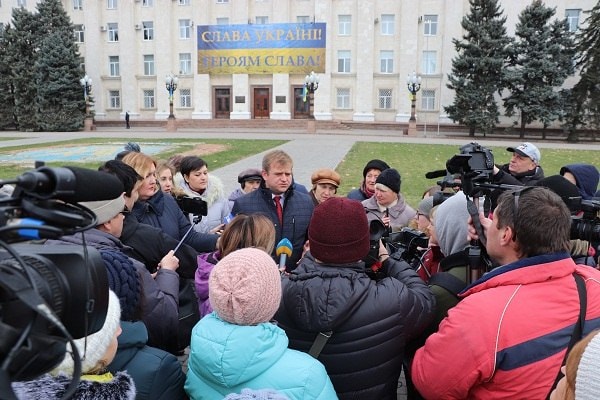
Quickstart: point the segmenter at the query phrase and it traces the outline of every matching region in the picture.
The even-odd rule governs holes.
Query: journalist
[[[308,235],[310,249],[295,270],[283,278],[282,300],[275,318],[288,335],[291,348],[308,352],[324,364],[339,398],[344,399],[395,399],[406,344],[409,339],[419,334],[431,320],[434,304],[434,298],[427,286],[408,264],[388,257],[383,246],[379,247],[379,258],[385,278],[374,281],[365,272],[364,260],[369,251],[370,243],[369,227],[364,209],[359,202],[345,198],[332,198],[316,207],[309,226]]]
[[[505,191],[499,198],[491,220],[479,214],[485,236],[487,253],[499,266],[477,280],[460,293],[461,300],[441,323],[438,332],[430,336],[423,347],[417,351],[412,363],[411,374],[413,382],[421,394],[427,399],[511,399],[516,398],[539,399],[548,397],[558,379],[569,346],[592,330],[600,327],[600,271],[575,264],[569,253],[570,212],[560,197],[546,188],[528,187],[514,191]],[[480,239],[472,225],[469,230],[470,239]]]
[[[500,166],[494,165],[493,174],[491,182],[497,184],[522,185],[532,186],[538,181],[544,177],[544,173],[542,167],[540,166],[541,154],[538,148],[531,143],[526,142],[514,147],[508,147],[507,151],[512,153],[511,159],[509,163]]]

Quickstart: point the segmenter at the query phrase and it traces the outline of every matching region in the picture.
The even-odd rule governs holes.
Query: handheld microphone
[[[5,181],[0,181],[0,186],[7,183],[14,183],[21,193],[41,199],[55,199],[73,203],[89,201],[111,200],[121,195],[124,191],[123,185],[119,179],[109,173],[71,166],[54,168],[44,166],[32,171],[25,172],[15,180]]]
[[[279,268],[280,272],[284,272],[286,268],[286,263],[287,257],[292,255],[292,251],[293,249],[292,244],[289,239],[283,237],[277,245],[276,250],[276,255],[280,257],[279,262]]]
[[[426,173],[425,176],[428,179],[433,179],[441,177],[445,177],[448,173],[447,170],[443,169],[445,170],[439,170],[431,171]]]

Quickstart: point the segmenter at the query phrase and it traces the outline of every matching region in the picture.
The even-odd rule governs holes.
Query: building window
[[[143,39],[146,41],[150,41],[154,39],[154,33],[153,22],[151,21],[144,21],[142,22],[143,30]]]
[[[190,0],[178,0],[178,4],[181,5],[190,5]]]
[[[192,107],[191,100],[191,89],[182,89],[179,91],[180,97],[180,107],[188,108]]]
[[[142,2],[142,6],[145,7],[153,7],[154,5],[154,0],[143,0]]]
[[[80,24],[78,25],[74,25],[74,30],[75,42],[78,43],[84,43],[85,38],[84,33],[84,26]]]
[[[179,73],[183,75],[190,75],[192,72],[192,66],[191,53],[179,53],[179,66],[180,70]]]
[[[154,55],[145,55],[143,56],[144,60],[144,75],[148,76],[152,76],[155,75]]]
[[[179,22],[179,38],[182,39],[190,39],[191,37],[191,21],[188,19],[180,19]]]
[[[566,9],[565,11],[565,15],[567,20],[568,28],[569,32],[576,32],[578,28],[579,24],[581,9]]]
[[[435,74],[437,69],[437,51],[423,51],[422,66],[422,74],[427,75]]]
[[[382,109],[391,109],[392,107],[392,89],[379,89],[379,93],[378,97],[379,103],[379,108]]]
[[[116,90],[110,90],[109,93],[109,108],[116,109],[120,109],[121,107],[120,91]]]
[[[110,9],[115,9],[117,8],[117,4],[118,0],[107,0],[107,8]]]
[[[296,17],[297,23],[310,23],[310,16],[298,16]]]
[[[351,35],[351,15],[339,15],[338,18],[338,34],[341,36],[347,36]]]
[[[435,110],[435,90],[428,89],[427,89],[422,90],[421,100],[422,98],[421,108],[424,110]]]
[[[348,88],[337,88],[336,91],[336,107],[340,109],[350,109],[350,89]]]
[[[220,3],[229,3],[229,0],[218,0],[215,2]]]
[[[26,0],[17,0],[17,7],[26,7],[27,5]]]
[[[381,25],[381,35],[394,35],[395,29],[395,16],[393,15],[385,15],[385,14],[381,16],[380,27]]]
[[[227,17],[221,17],[216,19],[216,24],[219,25],[229,25],[229,18]]]
[[[438,15],[425,15],[424,18],[424,35],[427,36],[433,36],[437,35],[438,21]]]
[[[118,24],[116,23],[109,23],[107,24],[108,30],[108,41],[111,42],[118,42],[119,40],[118,35]]]
[[[339,50],[338,53],[337,61],[338,63],[338,67],[337,72],[344,73],[350,73],[351,53],[351,51],[347,50]]]
[[[380,72],[383,73],[393,73],[393,51],[386,50],[382,50],[381,52],[380,50]]]
[[[144,108],[150,109],[151,108],[155,108],[155,96],[154,91],[153,89],[149,89],[147,90],[143,90],[143,104]]]
[[[82,4],[83,0],[74,0],[72,1],[73,5],[73,10],[81,10],[83,9]]]
[[[109,56],[109,75],[113,77],[117,77],[120,76],[119,57],[120,56]]]
[[[255,22],[256,24],[260,24],[265,25],[263,24],[268,24],[269,22],[268,16],[256,16],[255,18]]]

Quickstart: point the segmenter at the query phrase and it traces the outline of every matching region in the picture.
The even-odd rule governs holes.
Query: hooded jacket
[[[193,330],[185,389],[191,400],[208,399],[221,399],[231,393],[239,393],[243,388],[258,389],[274,389],[294,400],[328,400],[337,398],[331,382],[323,365],[307,354],[288,349],[288,340],[284,331],[272,323],[263,323],[253,326],[244,326],[232,324],[222,320],[213,312],[200,320]]]
[[[207,215],[202,217],[199,223],[195,224],[194,228],[197,232],[204,233],[209,233],[211,229],[223,224],[224,218],[228,216],[230,212],[230,206],[225,194],[223,185],[220,179],[213,175],[208,175],[208,182],[206,190],[201,194],[191,189],[188,183],[182,178],[180,173],[177,173],[178,177],[177,182],[180,182],[180,186],[186,195],[193,198],[200,198],[207,203]],[[188,217],[192,223],[195,215],[190,214],[189,213]]]
[[[581,195],[584,200],[590,200],[595,196],[600,178],[599,170],[594,165],[584,164],[570,164],[561,168],[560,175],[564,175],[565,172],[570,172],[575,178],[577,187]]]
[[[198,267],[195,274],[195,286],[198,299],[200,316],[201,318],[209,314],[213,311],[209,298],[209,291],[208,282],[210,273],[221,257],[219,252],[215,250],[215,252],[198,255],[197,260]]]
[[[527,258],[496,268],[471,285],[461,294],[462,300],[448,312],[448,316],[440,325],[438,332],[429,337],[424,346],[416,352],[411,369],[412,380],[419,391],[425,398],[440,399],[543,399],[548,395],[560,368],[580,310],[580,303],[573,272],[584,278],[587,292],[587,314],[582,336],[600,327],[600,271],[584,266],[577,266],[566,251]]]
[[[294,190],[293,185],[284,194],[285,199],[283,207],[283,224],[280,225],[277,214],[275,204],[272,198],[272,192],[264,186],[248,194],[237,199],[232,210],[232,214],[236,215],[241,213],[246,214],[263,214],[270,218],[274,224],[276,235],[276,239],[275,243],[279,243],[282,238],[286,238],[291,241],[293,249],[291,256],[286,258],[286,268],[288,272],[294,269],[303,252],[303,247],[306,240],[308,227],[314,208],[310,195]],[[280,258],[276,256],[276,247],[271,254],[278,263]]]
[[[364,262],[339,265],[325,265],[317,262],[308,252],[298,267],[288,276],[283,278],[283,292],[280,307],[275,316],[279,326],[285,330],[290,340],[290,348],[308,351],[319,332],[333,331],[318,358],[325,366],[340,399],[396,399],[398,380],[400,375],[406,342],[420,333],[431,320],[435,299],[426,285],[409,265],[389,258],[383,264],[382,268],[386,277],[377,281],[372,280],[366,275]]]
[[[159,228],[168,235],[174,238],[178,241],[185,237],[185,242],[200,252],[214,251],[218,235],[212,234],[205,234],[199,233],[194,230],[189,231],[191,227],[190,223],[179,207],[175,199],[170,195],[158,190],[151,198],[146,201],[137,201],[133,208],[132,213],[140,223],[144,223]]]
[[[130,258],[140,277],[141,289],[141,319],[146,324],[150,337],[149,341],[151,345],[171,351],[176,346],[177,330],[172,328],[178,326],[178,311],[179,277],[177,272],[166,269],[160,269],[154,279],[143,263]],[[94,228],[84,232],[86,244],[100,250],[110,250],[125,253],[125,247],[117,237]],[[83,244],[82,233],[69,236],[64,236],[59,240],[48,240],[45,244]]]

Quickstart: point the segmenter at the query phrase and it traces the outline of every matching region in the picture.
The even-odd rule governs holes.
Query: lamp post
[[[318,88],[319,82],[319,78],[317,74],[312,70],[311,73],[305,77],[305,89],[308,95],[309,99],[309,118],[314,120],[314,93]]]
[[[408,135],[412,136],[416,135],[416,94],[420,89],[422,80],[421,76],[417,76],[416,72],[413,71],[412,76],[410,73],[407,77],[407,88],[410,93],[411,105],[411,115],[409,120]]]
[[[175,131],[176,127],[175,118],[173,108],[174,93],[177,88],[178,78],[172,74],[168,74],[165,79],[166,90],[168,91],[169,95],[169,114],[167,122],[167,131]]]
[[[173,105],[174,93],[177,88],[178,80],[179,79],[171,74],[170,74],[165,77],[166,90],[168,91],[169,95],[169,100],[170,112],[168,117],[169,119],[173,119],[175,118],[173,110]]]
[[[92,90],[92,80],[87,74],[82,78],[80,79],[80,83],[83,88],[84,92],[85,109],[84,128],[85,131],[91,131],[93,128],[93,119],[90,114],[89,108],[90,108],[89,100],[89,96]]]

